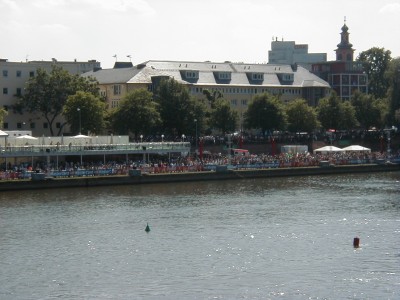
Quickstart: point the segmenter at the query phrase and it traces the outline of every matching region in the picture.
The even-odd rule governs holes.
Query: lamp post
[[[78,108],[77,109],[79,116],[79,134],[81,134],[81,110],[82,109]]]
[[[162,140],[162,144],[163,143],[164,137],[163,133],[161,136]]]
[[[181,137],[182,137],[182,142],[184,142],[185,136],[183,133]]]
[[[141,142],[142,144],[143,136],[143,135],[140,135]]]
[[[198,137],[198,133],[197,124],[198,126],[197,121],[197,119],[194,119],[195,125],[195,150],[197,150],[197,143],[198,143],[197,141]]]

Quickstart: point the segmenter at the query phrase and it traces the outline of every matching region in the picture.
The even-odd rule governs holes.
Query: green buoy
[[[146,232],[150,232],[150,228],[147,222],[147,225],[145,229]]]

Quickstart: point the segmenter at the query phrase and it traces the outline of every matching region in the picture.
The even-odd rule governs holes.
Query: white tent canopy
[[[372,149],[368,148],[358,145],[353,145],[343,148],[343,151],[352,152],[350,151],[357,152],[371,152],[371,150]]]
[[[316,153],[327,153],[342,152],[343,150],[343,149],[333,146],[325,146],[314,150],[313,152]]]

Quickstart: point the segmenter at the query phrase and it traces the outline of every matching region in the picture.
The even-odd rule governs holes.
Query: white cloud
[[[62,24],[43,24],[39,27],[46,33],[53,34],[58,34],[56,35],[62,34],[68,31],[69,29],[68,27]]]
[[[16,2],[12,0],[0,0],[0,8],[6,7],[7,9],[7,6],[10,10],[14,11],[18,11],[20,10]]]
[[[380,9],[379,12],[383,14],[390,13],[395,14],[399,14],[400,12],[400,3],[389,3],[391,4],[387,4]]]

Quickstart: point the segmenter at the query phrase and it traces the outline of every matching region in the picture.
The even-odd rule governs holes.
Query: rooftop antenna
[[[130,60],[131,63],[131,55],[127,55],[127,56]]]
[[[117,62],[117,55],[116,54],[112,56],[116,59]]]
[[[346,16],[344,16],[344,23],[346,23]]]

